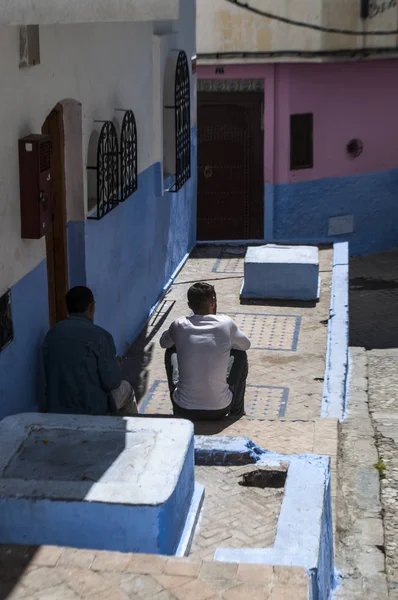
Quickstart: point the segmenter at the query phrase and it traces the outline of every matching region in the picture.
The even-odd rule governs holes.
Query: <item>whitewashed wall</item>
[[[197,46],[198,54],[235,51],[268,52],[301,50],[306,51],[348,49],[366,47],[393,47],[397,45],[398,39],[396,35],[386,36],[366,37],[366,41],[361,37],[322,33],[312,30],[288,25],[251,13],[224,0],[197,0]],[[359,31],[379,29],[398,29],[398,7],[390,5],[388,0],[373,0],[371,10],[371,18],[365,21],[360,18],[360,0],[277,0],[248,0],[248,5],[285,17],[327,27],[350,29]]]
[[[164,34],[160,50],[154,40],[154,23],[129,23],[54,25],[40,27],[41,64],[28,69],[19,69],[19,27],[0,26],[0,119],[2,127],[0,150],[0,294],[33,269],[45,256],[45,239],[37,241],[21,240],[20,233],[18,139],[31,133],[39,133],[47,116],[58,102],[68,99],[69,115],[76,128],[76,112],[80,109],[74,100],[82,104],[82,172],[78,175],[79,161],[73,155],[67,165],[68,174],[75,169],[75,175],[69,176],[68,219],[82,218],[86,212],[87,182],[86,172],[88,143],[94,129],[102,127],[95,120],[120,120],[123,115],[115,112],[114,108],[133,109],[136,118],[139,140],[139,173],[161,159],[162,139],[163,72],[165,57],[154,58],[154,52],[168,53],[175,43],[185,50],[189,59],[195,51],[195,1],[181,0],[185,4],[180,21],[173,24],[174,35]],[[84,197],[78,198],[69,195],[78,195],[81,184],[84,188]]]

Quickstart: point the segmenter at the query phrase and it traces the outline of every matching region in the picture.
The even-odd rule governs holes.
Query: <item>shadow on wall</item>
[[[133,386],[138,404],[146,394],[148,387],[149,367],[152,360],[154,348],[154,343],[153,338],[162,328],[176,301],[168,301],[166,297],[161,303],[155,312],[146,323],[139,335],[131,345],[129,346],[124,358],[123,371],[123,377],[130,382]]]
[[[373,349],[398,348],[398,250],[390,252],[382,253],[367,256],[350,258],[350,345]]]

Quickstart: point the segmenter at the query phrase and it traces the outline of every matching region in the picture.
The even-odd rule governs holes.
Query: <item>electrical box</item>
[[[51,141],[48,135],[31,135],[19,140],[20,199],[21,211],[21,237],[27,239],[41,239],[52,227],[51,177]]]

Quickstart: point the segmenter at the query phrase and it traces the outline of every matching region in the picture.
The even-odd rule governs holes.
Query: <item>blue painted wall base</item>
[[[365,254],[389,250],[398,246],[398,169],[388,171],[336,178],[328,178],[298,183],[275,185],[265,184],[265,229],[267,241],[287,243],[315,244],[348,241],[350,245],[350,253],[354,255]],[[354,222],[354,231],[348,234],[328,236],[329,218],[353,214]]]
[[[28,411],[37,410],[44,395],[44,377],[41,356],[41,349],[49,324],[47,273],[46,261],[42,261],[36,268],[11,288],[11,302],[14,333],[14,339],[0,354],[0,419],[8,415]]]

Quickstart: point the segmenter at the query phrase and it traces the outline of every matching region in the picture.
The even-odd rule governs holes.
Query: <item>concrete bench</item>
[[[310,246],[285,246],[268,245],[259,247],[249,247],[246,254],[244,266],[244,280],[241,292],[241,298],[257,300],[267,299],[284,300],[298,300],[307,301],[316,300],[319,296],[319,253],[318,248]]]
[[[40,545],[44,544],[129,552],[141,552],[170,555],[177,553],[182,536],[186,536],[187,521],[192,529],[196,522],[191,513],[199,510],[199,504],[193,507],[195,485],[194,476],[194,440],[192,423],[183,420],[126,418],[55,415],[23,414],[6,418],[0,424],[0,544],[10,543]]]

